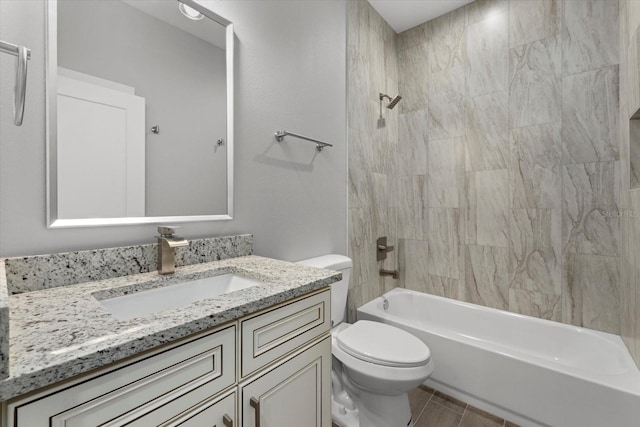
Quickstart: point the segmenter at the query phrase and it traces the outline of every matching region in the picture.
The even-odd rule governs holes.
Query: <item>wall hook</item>
[[[160,130],[159,125],[156,125],[151,128],[152,133],[157,134],[161,133],[160,132]]]

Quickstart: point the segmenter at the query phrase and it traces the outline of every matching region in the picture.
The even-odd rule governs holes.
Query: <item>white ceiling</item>
[[[224,26],[206,17],[201,20],[195,21],[184,17],[178,9],[178,1],[155,0],[155,1],[125,0],[120,1],[139,10],[142,12],[161,20],[194,36],[217,46],[225,50],[226,31]]]
[[[399,33],[447,13],[473,1],[474,0],[367,0],[375,9],[396,32]]]

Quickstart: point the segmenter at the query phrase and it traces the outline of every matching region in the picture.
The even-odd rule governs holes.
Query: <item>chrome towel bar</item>
[[[0,52],[10,54],[17,57],[16,72],[16,77],[14,91],[14,124],[17,126],[21,126],[23,121],[27,80],[27,62],[31,57],[31,52],[28,48],[11,44],[6,42],[0,41]]]
[[[276,141],[281,142],[285,136],[291,136],[312,142],[316,144],[316,149],[321,152],[324,147],[333,147],[333,145],[328,143],[311,138],[304,136],[291,132],[284,130],[279,130],[275,132],[275,137]]]

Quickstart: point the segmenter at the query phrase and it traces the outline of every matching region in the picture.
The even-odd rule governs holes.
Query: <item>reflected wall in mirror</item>
[[[233,142],[233,31],[232,23],[191,1],[151,0],[60,0],[49,2],[48,111],[48,168],[49,227],[89,226],[230,219],[232,214]]]

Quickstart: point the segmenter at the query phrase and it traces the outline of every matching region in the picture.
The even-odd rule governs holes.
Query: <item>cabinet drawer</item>
[[[158,426],[167,427],[171,426],[192,427],[209,427],[213,426],[228,427],[237,426],[236,419],[236,406],[237,394],[235,390],[227,395],[212,398],[206,390],[196,389],[144,416],[127,425],[127,427],[141,427]]]
[[[288,353],[330,330],[331,313],[330,308],[330,290],[328,289],[311,296],[303,298],[249,318],[241,322],[241,341],[242,345],[241,368],[241,377],[246,377],[260,368]]]
[[[20,401],[9,404],[10,412],[15,414],[15,421],[8,425],[19,427],[59,426],[72,427],[83,427],[97,425],[123,425],[203,385],[207,386],[210,393],[215,393],[235,383],[236,329],[235,325],[213,333],[204,335],[133,363],[110,369],[93,378],[51,394],[39,397],[31,401]]]

